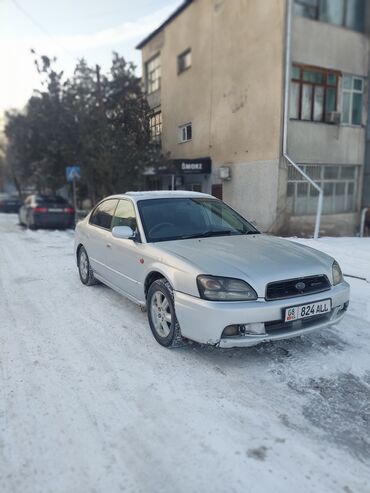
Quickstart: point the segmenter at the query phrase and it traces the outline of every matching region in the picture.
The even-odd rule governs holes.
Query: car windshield
[[[154,242],[217,236],[235,235],[258,234],[258,230],[223,202],[216,199],[198,198],[164,198],[138,201],[138,206],[147,241]]]

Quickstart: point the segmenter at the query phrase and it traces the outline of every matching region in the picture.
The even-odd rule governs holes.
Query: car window
[[[112,228],[116,226],[126,226],[130,227],[135,232],[137,228],[137,224],[135,210],[133,204],[128,200],[120,200],[116,210],[114,216],[112,223]]]
[[[112,220],[118,201],[118,200],[114,199],[110,199],[103,202],[94,210],[90,219],[90,224],[101,227],[106,229],[110,229]]]

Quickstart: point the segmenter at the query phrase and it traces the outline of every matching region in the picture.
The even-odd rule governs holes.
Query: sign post
[[[76,181],[80,179],[81,175],[79,166],[69,166],[71,167],[66,167],[66,174],[67,180],[68,182],[72,182],[73,198],[73,203],[75,214],[75,222],[76,224],[77,216],[77,198]]]

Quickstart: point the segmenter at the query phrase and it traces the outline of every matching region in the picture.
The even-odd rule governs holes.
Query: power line
[[[43,25],[29,14],[17,0],[11,0],[11,1],[16,8],[34,25],[47,36],[64,51],[70,56],[74,59],[77,58],[68,50],[52,35],[45,29]]]
[[[84,22],[86,20],[92,20],[98,18],[114,15],[119,14],[123,14],[122,9],[118,9],[120,10],[106,11],[89,15],[84,15],[83,18]],[[68,22],[75,20],[81,20],[82,18],[74,16],[75,17],[70,17],[64,18],[61,20]]]

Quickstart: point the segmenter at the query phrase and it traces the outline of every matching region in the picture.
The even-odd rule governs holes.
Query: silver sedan
[[[338,322],[345,314],[349,301],[349,285],[345,282],[339,265],[332,257],[311,248],[260,233],[256,228],[223,202],[205,194],[175,191],[171,192],[134,192],[104,198],[76,228],[75,254],[81,282],[89,286],[100,281],[147,309],[149,324],[155,339],[165,347],[179,346],[186,339],[227,348],[252,346],[262,342],[288,338],[322,329]]]

